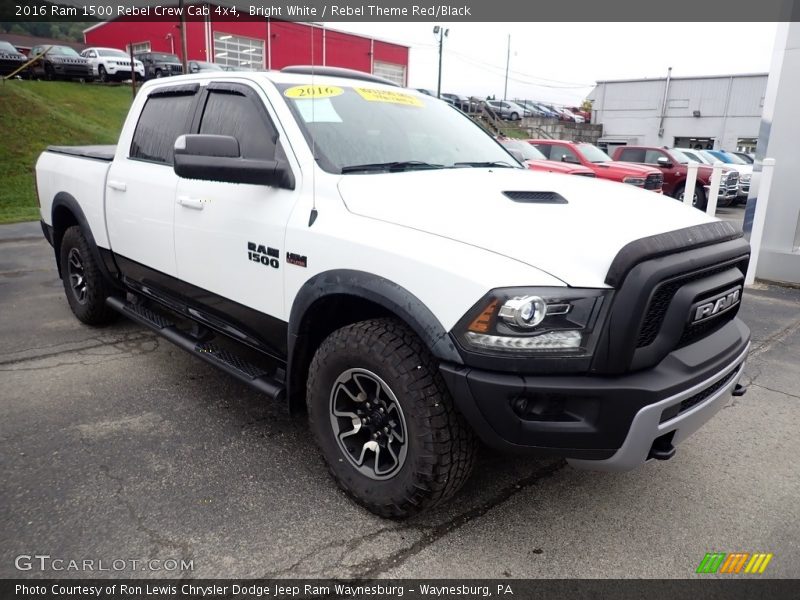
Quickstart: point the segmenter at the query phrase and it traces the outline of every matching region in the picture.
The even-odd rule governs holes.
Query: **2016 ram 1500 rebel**
[[[116,147],[54,147],[41,154],[36,171],[44,234],[52,244],[70,308],[84,324],[102,325],[121,312],[198,357],[294,408],[307,407],[311,430],[335,480],[354,499],[381,516],[405,517],[452,496],[469,476],[478,439],[503,450],[554,453],[585,469],[622,470],[672,456],[676,446],[720,409],[737,384],[749,346],[749,329],[736,317],[750,247],[730,225],[668,198],[612,182],[528,171],[468,117],[443,102],[362,74],[297,68],[278,73],[208,73],[148,82],[136,96]]]

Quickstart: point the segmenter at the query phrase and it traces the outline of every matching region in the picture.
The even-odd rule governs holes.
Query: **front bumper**
[[[680,442],[695,431],[721,408],[741,375],[749,347],[750,330],[738,319],[734,319],[713,334],[674,351],[652,368],[615,376],[586,375],[568,376],[522,375],[482,371],[461,366],[442,364],[441,372],[459,409],[482,440],[489,445],[505,451],[541,453],[562,456],[578,467],[601,470],[628,470],[646,462],[657,439],[670,435],[672,444]]]

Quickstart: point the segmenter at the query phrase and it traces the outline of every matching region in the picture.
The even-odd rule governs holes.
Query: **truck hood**
[[[546,171],[548,172],[570,174],[588,174],[593,175],[594,171],[582,166],[569,163],[564,163],[543,159],[532,159],[526,161],[526,162],[532,170]]]
[[[611,262],[622,247],[633,240],[716,220],[669,197],[624,184],[583,177],[572,177],[523,169],[500,168],[496,169],[452,169],[395,173],[345,175],[339,180],[338,189],[347,208],[351,213],[444,237],[514,259],[544,271],[572,286],[607,287],[604,281]],[[551,204],[511,200],[503,192],[554,192],[566,199],[566,203]]]
[[[613,162],[592,163],[597,167],[603,169],[612,169],[618,173],[623,173],[627,175],[635,175],[646,176],[652,173],[656,173],[660,172],[659,169],[639,164],[619,161],[611,161]]]

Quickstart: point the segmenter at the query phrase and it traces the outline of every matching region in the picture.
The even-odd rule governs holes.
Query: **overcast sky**
[[[443,25],[450,29],[444,48],[442,91],[469,95],[502,97],[505,75],[507,36],[511,34],[511,54],[508,96],[569,104],[580,102],[591,90],[595,81],[604,79],[664,77],[669,66],[673,67],[673,76],[767,72],[770,64],[776,29],[775,23],[459,23]],[[409,86],[435,89],[437,81],[437,43],[433,33],[433,23],[330,23],[331,28],[369,35],[410,46]]]

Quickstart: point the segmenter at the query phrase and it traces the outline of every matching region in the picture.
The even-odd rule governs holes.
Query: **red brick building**
[[[278,70],[289,65],[306,65],[311,64],[351,68],[381,76],[404,86],[408,80],[408,47],[363,36],[338,31],[318,24],[300,23],[267,19],[244,21],[214,20],[213,16],[202,20],[186,20],[187,59],[212,62],[241,69],[263,70],[268,69]],[[181,57],[180,25],[178,21],[135,21],[122,18],[100,23],[84,30],[85,45],[118,48],[126,51],[132,45],[134,52],[150,51],[174,53]]]

